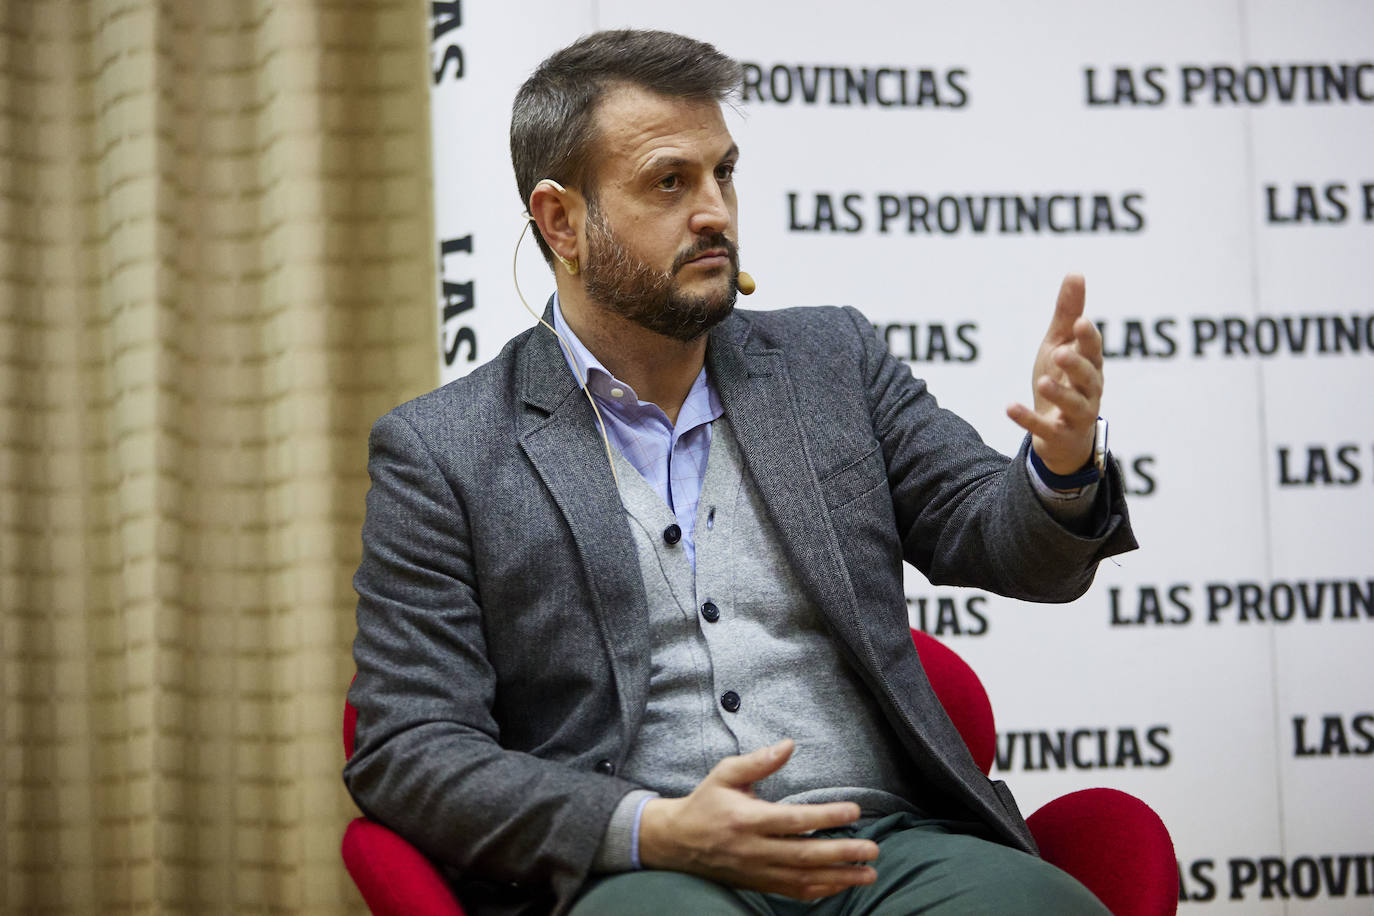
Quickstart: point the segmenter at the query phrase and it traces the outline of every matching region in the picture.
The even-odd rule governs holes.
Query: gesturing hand
[[[1032,447],[1046,467],[1055,474],[1070,475],[1082,468],[1091,456],[1095,429],[1104,385],[1101,336],[1094,324],[1084,316],[1084,278],[1078,274],[1068,274],[1062,282],[1050,327],[1039,349],[1033,371],[1034,410],[1019,403],[1008,406],[1006,415],[1032,435]]]
[[[791,756],[794,744],[790,739],[745,755],[723,758],[687,798],[653,799],[644,806],[640,829],[640,860],[645,867],[674,870],[694,874],[732,886],[812,900],[877,880],[874,868],[856,864],[878,858],[878,844],[864,839],[811,839],[798,834],[848,825],[861,815],[856,803],[778,804],[761,800],[753,796],[751,785],[781,768]]]

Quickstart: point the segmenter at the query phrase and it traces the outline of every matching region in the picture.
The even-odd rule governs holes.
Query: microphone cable
[[[573,367],[575,376],[595,415],[612,475],[619,493],[620,484],[604,419],[594,397],[589,390],[586,371],[581,365],[574,350],[568,342],[556,329],[533,310],[521,291],[518,275],[518,258],[521,244],[534,220],[530,213],[523,213],[524,223],[513,253],[512,270],[513,284],[523,307],[538,323],[553,333],[567,354],[569,364]]]

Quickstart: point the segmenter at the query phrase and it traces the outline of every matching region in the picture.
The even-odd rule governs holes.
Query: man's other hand
[[[811,900],[835,894],[853,886],[869,884],[876,880],[876,870],[860,863],[878,858],[878,844],[864,839],[812,839],[799,834],[845,826],[857,820],[861,809],[854,803],[776,804],[755,798],[751,785],[780,769],[789,759],[795,744],[788,738],[777,744],[721,760],[687,798],[650,800],[644,807],[640,829],[640,860],[644,867],[671,870],[694,874],[731,886]]]
[[[1094,324],[1083,315],[1085,296],[1084,278],[1078,274],[1068,274],[1062,282],[1050,327],[1040,347],[1034,364],[1032,381],[1034,410],[1016,402],[1007,408],[1007,415],[1020,426],[1032,434],[1032,446],[1042,462],[1052,473],[1068,476],[1080,470],[1091,458],[1096,421],[1099,414],[1104,383],[1101,335]]]

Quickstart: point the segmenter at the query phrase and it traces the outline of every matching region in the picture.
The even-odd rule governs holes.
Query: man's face
[[[595,192],[589,193],[583,278],[588,296],[607,309],[661,335],[683,342],[695,340],[730,314],[737,294],[736,199],[732,175],[738,153],[716,103],[671,99],[638,88],[622,87],[610,91],[600,104],[596,117],[598,132],[594,153]]]

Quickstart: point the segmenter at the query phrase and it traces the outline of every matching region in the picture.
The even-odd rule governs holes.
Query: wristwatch
[[[1106,473],[1106,466],[1108,451],[1108,423],[1106,419],[1100,416],[1096,420],[1092,457],[1093,466],[1101,475]]]
[[[1095,427],[1092,451],[1088,462],[1078,471],[1070,475],[1060,475],[1050,471],[1032,447],[1030,453],[1032,465],[1043,482],[1053,490],[1074,490],[1098,482],[1105,473],[1108,451],[1108,423],[1105,418],[1098,417]]]

